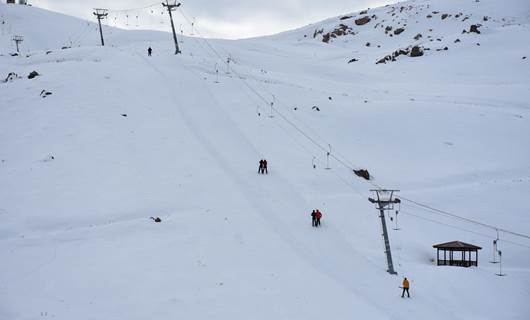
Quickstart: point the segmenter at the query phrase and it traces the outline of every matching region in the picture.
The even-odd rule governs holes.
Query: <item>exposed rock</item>
[[[161,218],[157,217],[156,218],[154,217],[150,217],[150,220],[151,218],[154,222],[159,223],[162,221]]]
[[[127,117],[127,114],[121,114],[122,117]]]
[[[441,15],[441,19],[443,20],[447,18],[449,15],[444,13],[444,14]]]
[[[404,31],[406,30],[403,28],[397,28],[399,29],[395,29],[394,32],[395,35],[398,35]]]
[[[320,111],[320,110],[317,106],[313,106],[312,109],[316,111]]]
[[[528,57],[525,56],[523,56],[522,59],[524,60]]]
[[[410,57],[418,57],[423,56],[424,53],[423,52],[422,48],[421,48],[418,46],[413,46],[410,52]]]
[[[50,50],[48,51],[46,51],[46,55],[50,54],[51,53],[53,52]]]
[[[367,14],[368,13],[368,9],[365,10],[361,11],[358,13],[361,15]]]
[[[470,28],[469,33],[475,32],[474,33],[480,34],[480,33],[479,29],[478,31],[479,25],[471,25]]]
[[[355,58],[352,58],[352,59],[347,62],[349,63],[356,62],[359,60]]]
[[[39,74],[39,73],[35,71],[33,71],[28,75],[28,79],[32,79],[40,75]]]
[[[313,36],[313,38],[316,38],[317,35],[322,34],[324,30],[322,29],[319,30],[315,29]]]
[[[358,176],[363,178],[367,180],[370,180],[370,175],[368,171],[369,170],[364,169],[360,169],[358,170],[354,170],[354,173]]]
[[[15,73],[13,72],[9,72],[7,76],[3,82],[5,83],[13,81],[18,78],[21,78]]]
[[[52,92],[46,91],[47,90],[42,90],[40,94],[40,95],[42,98],[46,98],[47,96],[52,95]]]
[[[322,41],[326,43],[328,43],[329,42],[331,38],[335,38],[339,36],[344,36],[350,34],[355,34],[350,27],[344,24],[340,24],[336,29],[328,33],[324,34],[323,33],[323,37]]]
[[[425,16],[428,18],[432,18],[432,15],[428,14],[430,15]]]
[[[352,18],[352,16],[344,16],[340,18],[340,20],[344,20]]]
[[[385,63],[386,65],[386,57],[382,58],[375,63],[378,64]]]
[[[414,38],[414,40],[420,40],[418,39],[422,38],[422,34],[420,33],[418,33]]]
[[[457,38],[454,42],[454,43],[458,43],[462,41],[461,40]]]
[[[365,16],[365,17],[358,19],[355,20],[355,24],[358,25],[364,25],[371,21],[371,18],[369,16]]]
[[[370,45],[370,42],[368,42],[364,45],[367,47],[370,47],[371,43]]]
[[[392,30],[392,26],[386,26],[385,28],[385,32],[388,32]]]

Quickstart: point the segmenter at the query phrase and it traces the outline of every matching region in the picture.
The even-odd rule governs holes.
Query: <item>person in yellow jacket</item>
[[[406,291],[408,297],[410,298],[409,290],[410,286],[408,279],[405,277],[402,284],[403,292],[402,290],[402,295],[401,297],[403,298]]]

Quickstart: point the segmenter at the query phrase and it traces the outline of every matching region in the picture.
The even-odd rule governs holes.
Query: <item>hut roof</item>
[[[435,245],[433,245],[433,248],[442,249],[464,250],[478,250],[482,249],[481,247],[466,243],[459,241],[453,241],[449,242]]]

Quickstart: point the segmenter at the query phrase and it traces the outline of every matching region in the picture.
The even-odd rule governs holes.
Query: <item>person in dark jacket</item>
[[[263,170],[265,174],[268,174],[268,164],[266,159],[264,159],[263,162]]]
[[[147,50],[148,54],[148,56],[151,56],[152,54],[152,49],[150,46]]]
[[[316,212],[314,209],[311,214],[312,220],[312,226],[315,227],[316,227]]]
[[[259,162],[259,166],[258,171],[259,174],[263,174],[264,166],[264,161],[262,158]]]

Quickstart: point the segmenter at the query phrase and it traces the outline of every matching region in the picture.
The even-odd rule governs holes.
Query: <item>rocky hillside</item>
[[[294,35],[298,41],[316,41],[331,45],[352,49],[352,54],[347,61],[351,63],[364,59],[377,64],[397,61],[404,56],[415,57],[426,55],[442,55],[451,50],[460,50],[464,47],[475,46],[480,47],[484,35],[488,35],[528,28],[530,19],[530,5],[529,1],[509,0],[504,10],[498,10],[498,0],[435,1],[413,0],[373,9],[369,8],[361,11],[340,16],[290,32],[285,33],[281,36],[292,39]],[[522,37],[513,41],[523,41]]]

